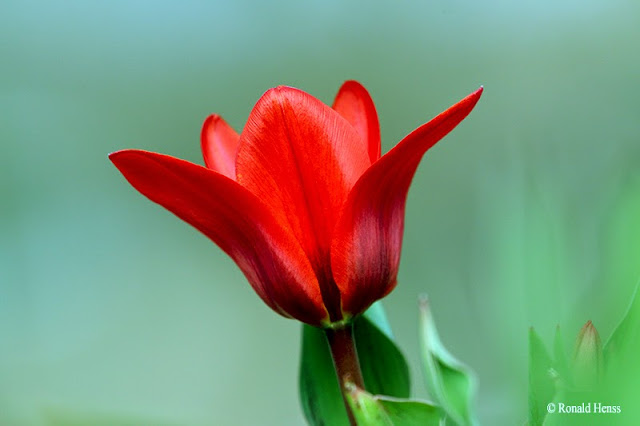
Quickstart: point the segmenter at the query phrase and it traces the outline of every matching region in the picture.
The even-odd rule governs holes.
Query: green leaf
[[[470,369],[451,355],[441,343],[431,312],[427,298],[423,297],[420,301],[420,326],[422,357],[427,387],[431,395],[453,421],[459,424],[466,425],[476,424],[472,407],[472,402],[475,391],[476,383],[475,377]]]
[[[437,426],[441,424],[443,412],[436,406],[424,401],[394,398],[377,395],[373,395],[352,385],[347,395],[347,399],[354,415],[356,421],[359,426]]]
[[[555,394],[555,386],[553,378],[553,363],[542,341],[533,328],[531,327],[529,333],[529,426],[535,426],[542,425],[547,414],[547,404],[553,401]]]
[[[640,283],[638,283],[634,291],[634,295],[625,315],[606,343],[603,350],[604,355],[604,359],[607,369],[615,368],[616,364],[627,363],[633,358],[635,360],[640,352],[640,297],[638,294],[640,291]]]
[[[299,377],[299,391],[302,408],[308,423],[313,426],[349,426],[347,415],[341,395],[337,377],[334,368],[324,331],[318,328],[303,324],[302,329],[302,350]]]
[[[408,366],[404,357],[393,341],[390,328],[381,304],[377,302],[364,315],[356,319],[354,325],[354,336],[366,388],[373,393],[402,398],[408,397],[410,392],[410,379]],[[312,425],[349,426],[348,420],[333,363],[324,331],[314,327],[303,325],[302,336],[302,349],[299,382],[301,402],[306,419]]]
[[[354,334],[362,372],[367,391],[375,394],[386,395],[401,398],[406,398],[410,396],[410,381],[409,368],[403,355],[393,341],[365,316],[355,321]]]

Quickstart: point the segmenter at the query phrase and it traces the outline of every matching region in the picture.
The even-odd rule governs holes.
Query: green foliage
[[[373,393],[406,399],[410,393],[410,380],[408,366],[402,354],[393,341],[390,328],[382,307],[378,301],[363,315],[354,321],[354,336],[366,388]],[[301,365],[300,366],[300,399],[306,419],[312,426],[348,426],[348,420],[331,356],[324,332],[320,329],[303,325]]]
[[[365,317],[356,321],[354,332],[360,363],[366,389],[373,394],[387,395],[402,398],[410,397],[410,381],[409,368],[403,355],[393,341],[377,327],[375,323]]]
[[[309,424],[313,426],[349,426],[346,411],[343,404],[337,377],[334,370],[333,363],[324,332],[320,329],[304,324],[302,328],[302,349],[299,379],[299,388],[300,398],[304,414]]]
[[[420,331],[423,366],[428,390],[436,402],[440,404],[450,419],[458,424],[469,425],[476,423],[473,413],[472,403],[476,385],[474,376],[470,369],[451,355],[441,343],[429,306],[428,300],[424,297],[420,303]]]
[[[542,341],[532,328],[529,334],[529,426],[536,426],[600,424],[637,425],[640,420],[640,412],[637,405],[637,384],[640,380],[640,366],[637,361],[640,350],[640,299],[638,295],[638,284],[627,312],[602,349],[595,326],[588,321],[577,336],[574,357],[568,361],[563,346],[559,326],[555,334],[553,358],[549,356]],[[621,412],[614,414],[584,414],[574,415],[563,413],[547,414],[547,405],[550,401],[555,404],[575,405],[600,403],[620,407]]]

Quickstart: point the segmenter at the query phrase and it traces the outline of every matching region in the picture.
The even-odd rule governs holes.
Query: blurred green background
[[[591,319],[605,339],[623,314],[640,272],[640,55],[640,2],[628,0],[505,1],[440,0],[425,2],[288,2],[4,1],[0,7],[0,392],[0,425],[41,425],[59,418],[91,418],[94,414],[150,420],[152,424],[205,425],[303,425],[296,392],[300,324],[277,316],[259,300],[234,264],[209,240],[133,190],[107,159],[107,153],[124,148],[144,148],[200,163],[199,128],[208,113],[219,112],[239,131],[254,103],[265,90],[281,83],[298,87],[330,103],[343,80],[356,78],[368,88],[378,106],[385,152],[410,131],[482,84],[486,90],[476,109],[464,123],[425,157],[409,194],[399,287],[384,301],[396,335],[413,368],[415,394],[426,397],[417,362],[417,294],[428,292],[444,344],[479,375],[478,415],[485,425],[522,424],[526,418],[527,330],[531,325],[549,342],[557,323],[563,328],[568,349],[582,324]]]

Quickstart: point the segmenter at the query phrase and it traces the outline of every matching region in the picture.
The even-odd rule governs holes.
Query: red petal
[[[373,102],[367,90],[359,83],[355,81],[347,81],[342,86],[337,94],[332,108],[345,118],[356,130],[361,135],[363,143],[365,143],[372,164],[380,158],[381,148],[380,128],[377,113]]]
[[[483,92],[481,88],[406,136],[400,143],[366,171],[351,191],[335,230],[331,250],[331,260],[334,277],[342,296],[343,309],[345,313],[356,314],[363,312],[370,304],[389,293],[395,287],[402,242],[405,202],[411,180],[424,153],[453,129],[471,112]]]
[[[353,127],[337,113],[313,97],[299,90],[286,87],[278,87],[265,93],[253,109],[241,136],[236,166],[237,180],[266,204],[270,211],[284,212],[295,235],[301,243],[317,274],[325,304],[333,321],[339,313],[339,296],[330,269],[329,251],[332,231],[341,208],[351,188],[369,164],[369,160],[361,145],[352,143],[359,138]]]
[[[134,187],[151,200],[163,206],[199,230],[215,242],[236,262],[260,297],[276,312],[315,325],[326,319],[327,313],[323,306],[318,284],[310,264],[300,246],[291,233],[265,207],[257,198],[234,181],[222,175],[200,166],[165,155],[135,150],[125,150],[111,154],[110,159]]]
[[[215,114],[209,116],[205,121],[201,133],[201,147],[205,163],[208,168],[235,180],[236,176],[235,168],[236,158],[238,148],[239,136],[220,116]]]

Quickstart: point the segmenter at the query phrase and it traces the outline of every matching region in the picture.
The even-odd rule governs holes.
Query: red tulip
[[[149,199],[163,206],[208,236],[236,262],[254,289],[267,305],[280,314],[318,327],[348,321],[395,288],[401,249],[406,196],[414,173],[424,153],[465,118],[476,104],[482,92],[482,87],[408,135],[392,150],[380,158],[380,133],[376,109],[366,89],[355,81],[348,81],[341,87],[332,109],[307,93],[290,87],[277,87],[266,92],[253,109],[240,136],[220,117],[214,114],[205,120],[201,137],[205,167],[165,155],[137,150],[123,150],[111,154],[110,159],[132,185]]]

